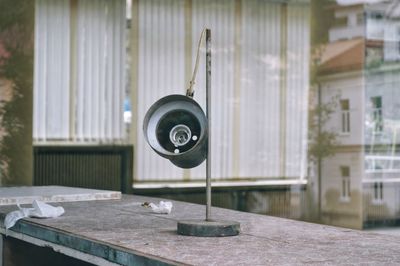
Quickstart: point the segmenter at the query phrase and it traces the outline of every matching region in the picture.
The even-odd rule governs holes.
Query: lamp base
[[[177,225],[177,230],[178,234],[183,235],[189,236],[208,237],[215,237],[234,236],[240,234],[240,223],[232,221],[210,220],[186,220],[182,221],[179,221]]]

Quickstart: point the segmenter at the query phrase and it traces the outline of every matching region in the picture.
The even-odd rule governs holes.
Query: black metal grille
[[[132,181],[132,162],[133,146],[34,146],[34,185],[58,185],[76,187],[113,190],[121,191],[124,193],[130,193]]]

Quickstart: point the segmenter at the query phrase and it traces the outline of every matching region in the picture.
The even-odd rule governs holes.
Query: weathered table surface
[[[81,201],[100,200],[121,199],[121,192],[117,191],[100,190],[94,189],[80,188],[60,186],[23,186],[21,187],[0,187],[0,205],[23,204],[31,204],[34,200],[38,200],[46,202],[62,202]]]
[[[9,237],[20,236],[41,240],[104,259],[103,262],[112,262],[126,265],[153,264],[226,265],[276,265],[325,264],[331,265],[346,264],[350,265],[359,264],[377,265],[400,264],[400,236],[384,235],[308,223],[217,208],[212,209],[213,218],[238,221],[241,223],[242,232],[239,236],[216,238],[205,238],[182,236],[176,234],[177,221],[185,219],[204,219],[205,206],[173,201],[174,207],[172,213],[168,215],[155,214],[139,205],[145,201],[158,202],[159,199],[136,196],[124,195],[120,200],[54,203],[53,206],[63,206],[66,212],[62,217],[51,219],[40,219],[28,218],[19,221],[12,231]],[[1,206],[0,211],[0,220],[4,220],[4,214],[15,209],[15,206]],[[4,234],[3,225],[0,221],[0,228]]]

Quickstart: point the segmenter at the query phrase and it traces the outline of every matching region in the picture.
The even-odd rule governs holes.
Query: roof
[[[361,70],[364,65],[364,54],[365,38],[357,38],[355,39],[338,41],[327,44],[324,48],[320,59],[319,72],[322,73],[331,73],[348,71],[353,70]]]

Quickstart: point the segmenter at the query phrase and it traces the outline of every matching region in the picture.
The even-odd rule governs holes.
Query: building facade
[[[321,178],[322,209],[321,218],[323,222],[354,228],[361,228],[378,223],[395,223],[399,217],[399,195],[398,147],[399,141],[397,136],[398,112],[398,85],[400,73],[399,56],[399,24],[396,17],[398,7],[395,2],[389,1],[366,5],[338,6],[334,8],[336,24],[330,31],[329,42],[325,47],[320,66],[319,78],[321,89],[321,105],[335,99],[336,107],[324,129],[336,132],[339,144],[333,156],[323,160]]]

